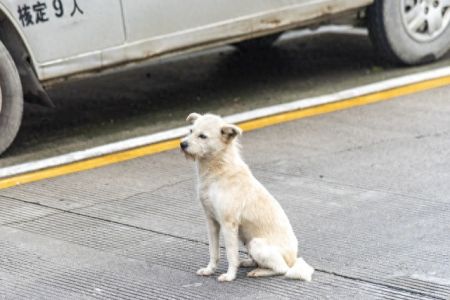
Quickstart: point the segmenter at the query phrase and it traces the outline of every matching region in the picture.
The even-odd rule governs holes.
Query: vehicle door
[[[25,37],[26,42],[31,51],[32,57],[37,65],[46,65],[76,57],[89,56],[90,68],[97,59],[99,65],[101,59],[100,50],[120,45],[124,42],[123,20],[120,0],[5,0],[1,2],[13,17]],[[65,68],[62,63],[54,63],[60,68]]]
[[[149,55],[196,44],[208,41],[218,40],[226,37],[249,33],[253,30],[253,17],[264,13],[278,10],[300,1],[298,0],[248,0],[242,1],[228,0],[122,0],[127,43],[135,44],[134,51],[147,51]],[[309,2],[312,0],[299,0],[303,2]]]

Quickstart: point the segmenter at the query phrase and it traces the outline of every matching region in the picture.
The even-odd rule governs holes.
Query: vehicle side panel
[[[122,44],[124,40],[123,21],[120,0],[30,0],[3,0],[2,3],[21,30],[33,54],[33,58],[38,65],[48,62],[73,57],[87,53],[117,46]]]

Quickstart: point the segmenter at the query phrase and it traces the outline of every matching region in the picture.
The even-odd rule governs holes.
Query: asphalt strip
[[[310,116],[386,100],[393,98],[450,84],[450,66],[378,82],[349,89],[326,95],[298,100],[288,103],[270,106],[231,115],[225,117],[226,121],[240,125],[246,131],[252,130]],[[6,188],[20,184],[63,175],[81,171],[160,152],[175,149],[178,145],[178,139],[188,133],[188,126],[185,126],[152,134],[124,140],[49,158],[33,161],[6,167],[0,169],[0,189]]]

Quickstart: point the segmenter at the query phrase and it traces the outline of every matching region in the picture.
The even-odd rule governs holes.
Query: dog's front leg
[[[222,230],[224,237],[226,249],[228,264],[228,268],[227,273],[220,275],[218,279],[220,281],[233,281],[236,277],[237,270],[239,266],[239,251],[238,253],[239,248],[238,227],[237,223],[229,222],[222,225]]]
[[[210,260],[208,265],[206,268],[202,268],[197,271],[197,275],[208,276],[214,273],[217,267],[219,260],[219,237],[220,227],[218,222],[209,217],[208,218],[208,226],[209,242],[209,246]]]

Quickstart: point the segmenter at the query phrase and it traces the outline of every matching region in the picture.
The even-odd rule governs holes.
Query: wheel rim
[[[402,0],[402,15],[403,23],[409,35],[414,39],[420,42],[427,42],[436,38],[442,34],[450,23],[450,0]]]

